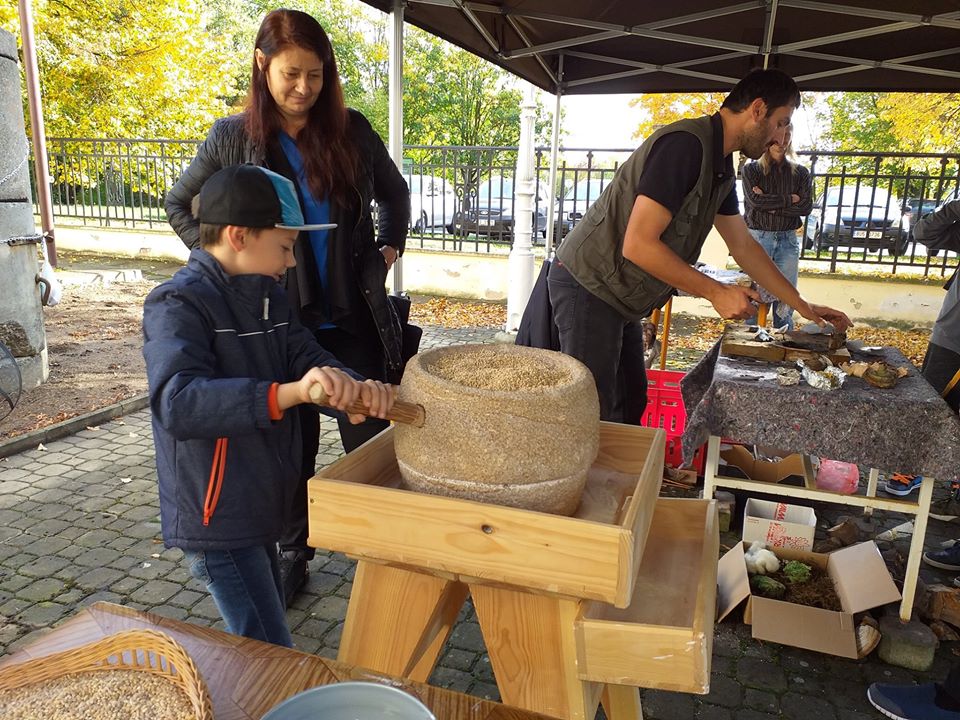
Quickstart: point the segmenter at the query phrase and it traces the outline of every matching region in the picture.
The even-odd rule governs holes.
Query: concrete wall
[[[887,281],[808,274],[800,276],[799,289],[810,300],[842,309],[855,319],[884,319],[923,325],[933,324],[945,294],[940,286],[906,281]],[[506,254],[466,253],[458,254],[411,250],[404,255],[404,286],[409,292],[499,301],[506,299],[508,276]],[[67,249],[91,251],[120,256],[143,257],[163,257],[184,261],[189,253],[173,233],[161,231],[142,232],[57,227],[58,246]],[[700,259],[713,266],[725,266],[727,261],[726,249],[718,235],[712,232]],[[674,300],[674,310],[710,316],[715,314],[711,305],[702,299],[681,297]],[[542,259],[538,257],[535,264],[538,270]]]

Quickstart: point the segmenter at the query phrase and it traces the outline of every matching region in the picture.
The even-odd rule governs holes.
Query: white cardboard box
[[[761,541],[774,548],[780,547],[797,550],[812,550],[816,525],[816,515],[812,508],[751,498],[745,504],[742,539],[746,542]]]
[[[858,658],[854,614],[882,605],[899,601],[901,596],[875,543],[868,541],[826,554],[819,554],[778,548],[775,553],[782,561],[797,560],[820,567],[830,575],[841,603],[842,611],[832,611],[751,595],[744,555],[748,543],[737,544],[720,559],[718,566],[718,623],[724,619],[745,600],[744,622],[752,625],[753,638],[850,658]]]

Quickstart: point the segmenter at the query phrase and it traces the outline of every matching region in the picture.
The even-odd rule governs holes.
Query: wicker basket
[[[58,653],[13,665],[0,670],[0,690],[10,690],[76,673],[115,670],[128,670],[148,672],[168,679],[183,691],[191,703],[196,720],[213,720],[212,704],[207,688],[194,663],[181,645],[165,634],[151,630],[131,630],[114,634],[99,641]]]

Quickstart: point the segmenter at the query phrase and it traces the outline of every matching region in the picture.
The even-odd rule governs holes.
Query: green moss
[[[774,599],[779,599],[783,597],[786,591],[786,586],[774,579],[764,575],[755,574],[750,577],[750,586],[752,591],[756,594],[763,597]]]
[[[789,584],[802,584],[808,582],[811,577],[811,567],[808,565],[799,561],[793,560],[785,564],[782,571]]]

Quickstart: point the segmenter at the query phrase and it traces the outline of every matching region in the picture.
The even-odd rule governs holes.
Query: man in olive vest
[[[548,277],[549,296],[559,334],[561,351],[582,361],[594,374],[600,399],[601,419],[638,425],[647,400],[641,320],[663,304],[677,290],[709,300],[724,319],[745,319],[755,314],[760,295],[750,288],[722,284],[693,269],[711,226],[715,226],[741,269],[781,301],[816,323],[832,322],[841,332],[851,324],[844,312],[806,302],[750,234],[739,212],[732,154],[737,150],[755,160],[772,144],[780,142],[801,97],[793,78],[778,70],[755,70],[738,83],[714,116],[680,120],[653,133],[618,170],[614,178],[559,247]]]

